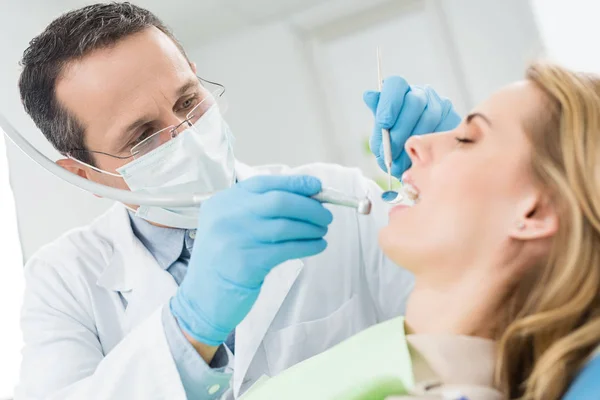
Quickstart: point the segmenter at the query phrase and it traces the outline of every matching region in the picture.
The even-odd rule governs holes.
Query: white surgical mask
[[[117,169],[129,187],[131,191],[155,194],[194,193],[207,193],[216,192],[231,187],[235,181],[233,145],[233,137],[217,106],[213,106],[193,125],[175,137],[149,153]],[[141,205],[134,214],[149,221],[171,227],[193,229],[197,228],[199,206],[168,208]]]

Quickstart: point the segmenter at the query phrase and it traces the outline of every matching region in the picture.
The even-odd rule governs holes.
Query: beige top
[[[463,398],[470,400],[500,400],[504,398],[501,393],[494,386],[493,382],[495,363],[495,342],[475,337],[448,335],[410,334],[406,336],[411,354],[415,379],[415,392],[408,396],[395,396],[389,397],[385,400],[457,400]]]

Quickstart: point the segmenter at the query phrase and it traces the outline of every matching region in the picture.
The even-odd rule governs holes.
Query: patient
[[[472,400],[504,398],[559,399],[600,342],[600,77],[573,73],[554,65],[538,64],[529,68],[525,80],[502,89],[478,107],[453,131],[411,138],[405,147],[414,163],[403,179],[418,195],[416,206],[391,209],[389,225],[380,232],[380,245],[391,259],[415,273],[416,283],[404,317],[377,325],[249,390],[247,399],[382,399],[395,393],[400,398],[445,398],[450,388]]]

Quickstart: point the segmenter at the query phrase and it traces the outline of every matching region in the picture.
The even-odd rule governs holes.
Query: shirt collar
[[[431,371],[433,371],[439,380],[445,384],[466,384],[494,388],[494,374],[496,358],[496,343],[491,340],[471,336],[443,334],[407,334],[406,338],[410,348],[416,382],[421,381],[424,377],[426,382],[431,380]],[[419,363],[425,361],[426,369],[419,367]],[[418,376],[421,371],[422,377]]]
[[[181,257],[187,238],[189,243],[190,234],[184,229],[172,228],[155,226],[142,218],[136,216],[131,212],[129,212],[132,230],[134,234],[142,243],[152,255],[162,269],[166,270]]]

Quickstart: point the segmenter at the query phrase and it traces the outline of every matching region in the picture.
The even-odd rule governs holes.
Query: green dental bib
[[[414,385],[414,381],[410,355],[404,331],[404,317],[399,317],[371,327],[324,352],[300,363],[272,378],[259,379],[240,399],[245,400],[268,400],[275,399],[298,400],[384,400],[387,396],[408,394]]]

